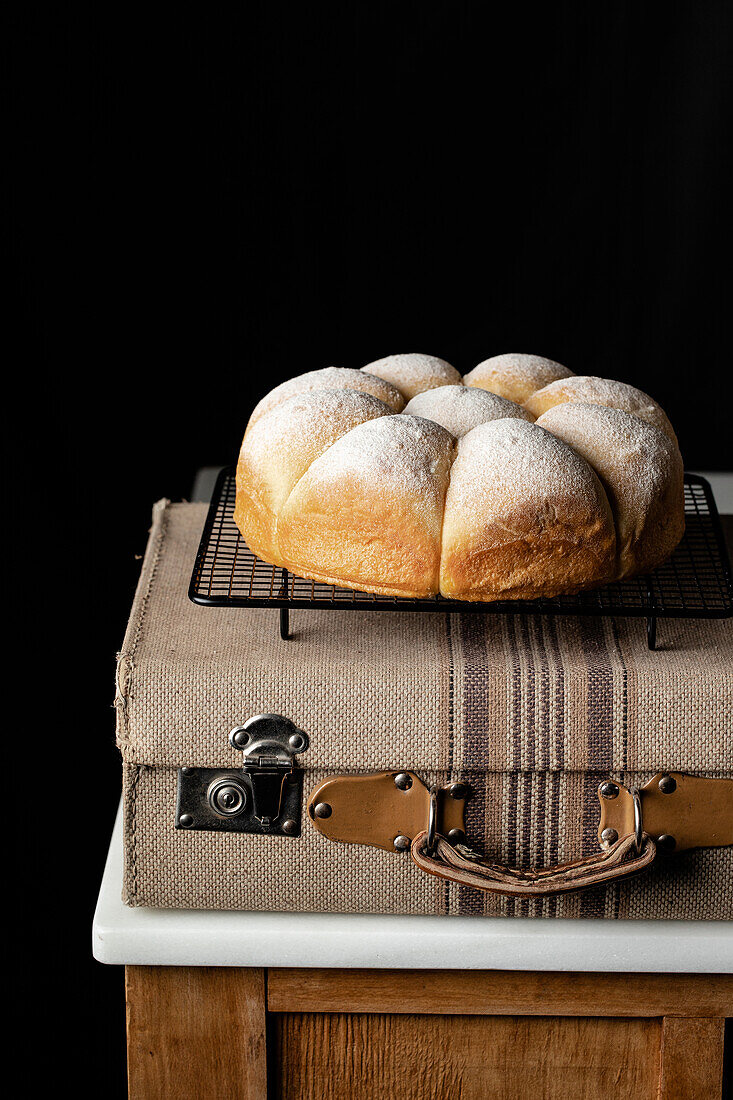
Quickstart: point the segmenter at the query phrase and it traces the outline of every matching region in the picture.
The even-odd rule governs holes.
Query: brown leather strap
[[[485,892],[510,896],[539,897],[590,888],[639,873],[648,867],[656,857],[655,841],[645,833],[642,839],[641,851],[636,854],[634,835],[622,837],[607,848],[578,861],[543,869],[522,870],[495,864],[463,844],[452,845],[438,833],[436,837],[435,849],[432,855],[427,853],[427,833],[423,830],[412,840],[411,853],[413,861],[426,872],[459,884],[474,887]]]

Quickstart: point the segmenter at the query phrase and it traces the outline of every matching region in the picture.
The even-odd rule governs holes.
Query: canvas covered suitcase
[[[562,917],[731,919],[733,912],[732,630],[730,621],[666,621],[660,629],[660,650],[649,651],[638,619],[312,610],[294,615],[292,638],[281,640],[273,610],[200,607],[187,599],[188,582],[207,511],[204,505],[161,502],[154,509],[152,530],[118,666],[116,702],[124,774],[125,898],[128,905],[311,912],[516,915]]]

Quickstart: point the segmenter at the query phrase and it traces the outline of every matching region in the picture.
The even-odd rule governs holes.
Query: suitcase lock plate
[[[175,827],[187,831],[207,830],[298,837],[301,831],[302,770],[295,766],[297,754],[306,750],[309,743],[307,735],[288,719],[278,715],[256,715],[230,732],[229,741],[243,756],[242,769],[216,769],[185,767],[179,769]]]

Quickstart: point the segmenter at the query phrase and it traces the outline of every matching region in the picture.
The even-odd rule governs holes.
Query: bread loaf
[[[309,372],[276,388],[258,404],[247,428],[238,463],[235,521],[249,547],[262,559],[304,577],[389,596],[423,597],[437,594],[468,601],[524,599],[574,592],[652,569],[670,554],[684,532],[683,466],[673,429],[660,406],[635,386],[571,373],[564,367],[536,356],[496,356],[468,374],[487,386],[464,386],[456,370],[444,361],[427,355],[390,356],[360,371],[338,368]],[[524,395],[521,405],[506,395],[511,393]]]

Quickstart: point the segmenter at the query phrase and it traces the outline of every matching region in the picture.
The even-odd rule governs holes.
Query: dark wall
[[[80,635],[72,656],[85,675],[75,751],[96,765],[101,804],[77,892],[93,903],[118,787],[111,709],[114,652],[119,647],[154,498],[187,496],[197,466],[233,460],[253,401],[283,378],[329,364],[358,366],[390,352],[418,350],[440,355],[465,372],[481,358],[512,349],[558,358],[576,372],[612,376],[645,388],[666,407],[678,431],[688,468],[729,468],[730,346],[731,10],[725,3],[503,5],[442,3],[276,5],[244,4],[236,21],[132,14],[100,4],[84,16],[63,11],[17,28],[15,103],[21,175],[11,212],[17,247],[13,261],[28,368],[29,395],[10,412],[21,438],[10,456],[16,482],[40,459],[43,541],[21,548],[21,570],[33,567],[66,596],[53,606],[71,612]],[[97,977],[99,1047],[115,1066],[120,990],[108,973]]]
[[[239,24],[167,20],[163,26],[112,20],[103,8],[69,34],[70,65],[80,107],[79,154],[48,164],[49,191],[60,172],[74,194],[57,229],[61,264],[49,273],[52,288],[62,295],[69,349],[114,396],[95,410],[107,457],[134,498],[185,493],[196,465],[234,457],[252,400],[283,378],[324,364],[359,365],[392,351],[423,350],[445,357],[464,371],[486,356],[507,350],[534,351],[560,360],[577,372],[610,375],[645,387],[670,411],[690,467],[719,469],[729,464],[719,396],[728,378],[729,255],[725,233],[731,173],[731,20],[723,3],[652,5],[524,5],[510,18],[499,5],[408,3],[389,7],[249,4]],[[133,440],[135,461],[114,462]],[[49,108],[62,89],[48,81]]]

